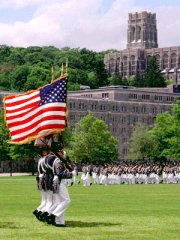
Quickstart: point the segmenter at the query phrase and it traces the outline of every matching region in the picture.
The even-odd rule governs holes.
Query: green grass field
[[[0,239],[3,240],[49,240],[53,239],[62,240],[119,240],[123,239],[130,240],[180,240],[180,185],[176,184],[172,185],[122,185],[100,186],[93,185],[87,189],[81,185],[70,187],[69,191],[72,201],[66,213],[66,218],[67,228],[59,228],[37,221],[31,212],[40,204],[40,194],[36,188],[36,184],[35,177],[27,176],[22,177],[0,177]]]

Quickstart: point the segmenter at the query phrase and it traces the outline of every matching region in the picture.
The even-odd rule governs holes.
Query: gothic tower
[[[144,11],[140,13],[138,13],[136,12],[135,14],[129,13],[128,26],[128,39],[127,48],[146,48],[144,49],[158,48],[157,35],[156,18],[156,14],[154,13],[149,13],[145,11]]]

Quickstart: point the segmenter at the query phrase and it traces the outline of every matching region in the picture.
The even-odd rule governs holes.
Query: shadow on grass
[[[0,222],[0,230],[1,228],[6,229],[18,229],[23,227],[18,226],[13,222]]]
[[[122,226],[122,223],[117,223],[101,222],[89,222],[73,221],[66,221],[67,226],[70,227],[74,228],[78,227],[82,228],[97,227],[105,227],[118,226]]]

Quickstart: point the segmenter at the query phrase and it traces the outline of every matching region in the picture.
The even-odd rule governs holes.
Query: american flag
[[[66,126],[66,110],[67,88],[67,83],[66,78],[59,78],[52,83],[36,90],[27,92],[28,93],[11,96],[4,97],[5,117],[8,126],[13,143],[23,144],[39,138],[50,134],[57,133],[64,130]]]

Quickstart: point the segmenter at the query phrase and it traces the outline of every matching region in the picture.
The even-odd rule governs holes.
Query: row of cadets
[[[38,174],[37,181],[38,187],[41,192],[42,198],[41,203],[37,209],[33,211],[33,215],[34,214],[38,220],[46,222],[53,225],[57,227],[62,227],[66,226],[64,216],[65,212],[71,201],[69,195],[68,191],[65,185],[65,179],[72,177],[71,169],[67,169],[67,167],[60,159],[53,155],[51,151],[47,148],[48,149],[42,149],[42,156],[39,160],[38,165]],[[65,151],[59,150],[58,154],[65,159],[66,155]]]
[[[80,181],[78,180],[77,179],[78,174],[78,170],[77,166],[74,166],[74,168],[72,172],[73,183],[75,186],[78,182],[79,185]]]
[[[75,165],[72,171],[72,179],[68,178],[70,179],[65,179],[65,181],[68,187],[72,187],[70,186],[78,184],[80,183],[80,180],[77,179],[78,174],[78,170],[76,165]]]
[[[128,165],[122,166],[124,165],[120,166],[119,164],[114,164],[116,165],[108,165],[103,167],[102,165],[100,168],[100,174],[97,174],[97,168],[98,167],[94,166],[93,171],[93,177],[94,183],[98,184],[105,184],[103,185],[112,184],[146,184],[151,183],[159,184],[160,180],[161,169],[159,166],[155,166],[151,167],[144,165],[145,166],[140,165],[136,165],[136,166],[131,165],[127,166]]]
[[[162,174],[163,182],[164,183],[168,184],[175,183],[180,183],[180,170],[176,169],[178,170],[171,169],[167,169],[169,170],[164,170]]]
[[[98,166],[94,166],[93,169],[92,173],[92,177],[94,182],[94,184],[99,184],[100,182],[100,177],[99,179],[100,173],[100,167]]]
[[[90,173],[90,166],[83,166],[82,168],[82,172],[81,179],[83,183],[83,185],[84,187],[88,187],[92,185]]]

